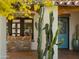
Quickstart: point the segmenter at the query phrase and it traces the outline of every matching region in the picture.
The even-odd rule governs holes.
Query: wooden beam
[[[67,14],[69,14],[73,12],[79,12],[79,6],[59,6],[58,9],[58,15]]]

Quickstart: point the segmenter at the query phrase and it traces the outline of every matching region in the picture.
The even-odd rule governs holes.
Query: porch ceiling
[[[58,15],[69,14],[73,12],[79,12],[79,6],[59,6],[58,9]]]

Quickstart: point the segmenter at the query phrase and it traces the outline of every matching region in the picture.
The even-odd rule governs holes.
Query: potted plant
[[[73,50],[78,51],[79,51],[79,24],[77,24],[75,30],[75,34],[74,32],[73,37],[72,44]]]

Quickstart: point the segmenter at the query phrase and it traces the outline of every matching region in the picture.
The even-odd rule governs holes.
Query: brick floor
[[[16,52],[8,52],[8,58],[6,59],[37,59],[37,52],[35,51],[18,51]],[[59,49],[58,55],[58,59],[79,59],[79,52],[74,51],[70,51],[66,49]]]
[[[8,52],[8,58],[6,59],[37,59],[37,52],[35,51],[19,51],[17,52]]]
[[[79,52],[77,51],[70,51],[66,49],[59,49],[58,58],[61,59],[79,59]]]

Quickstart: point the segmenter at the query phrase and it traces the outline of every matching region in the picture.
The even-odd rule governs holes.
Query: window
[[[12,36],[18,36],[31,35],[32,37],[32,41],[33,39],[33,29],[34,31],[33,24],[33,19],[22,18],[20,19],[15,20],[11,21],[8,21],[8,26],[7,24],[8,28],[8,34]]]
[[[12,36],[20,36],[20,20],[13,20],[12,25]]]
[[[27,33],[32,35],[32,20],[24,20],[24,35],[27,31]]]

